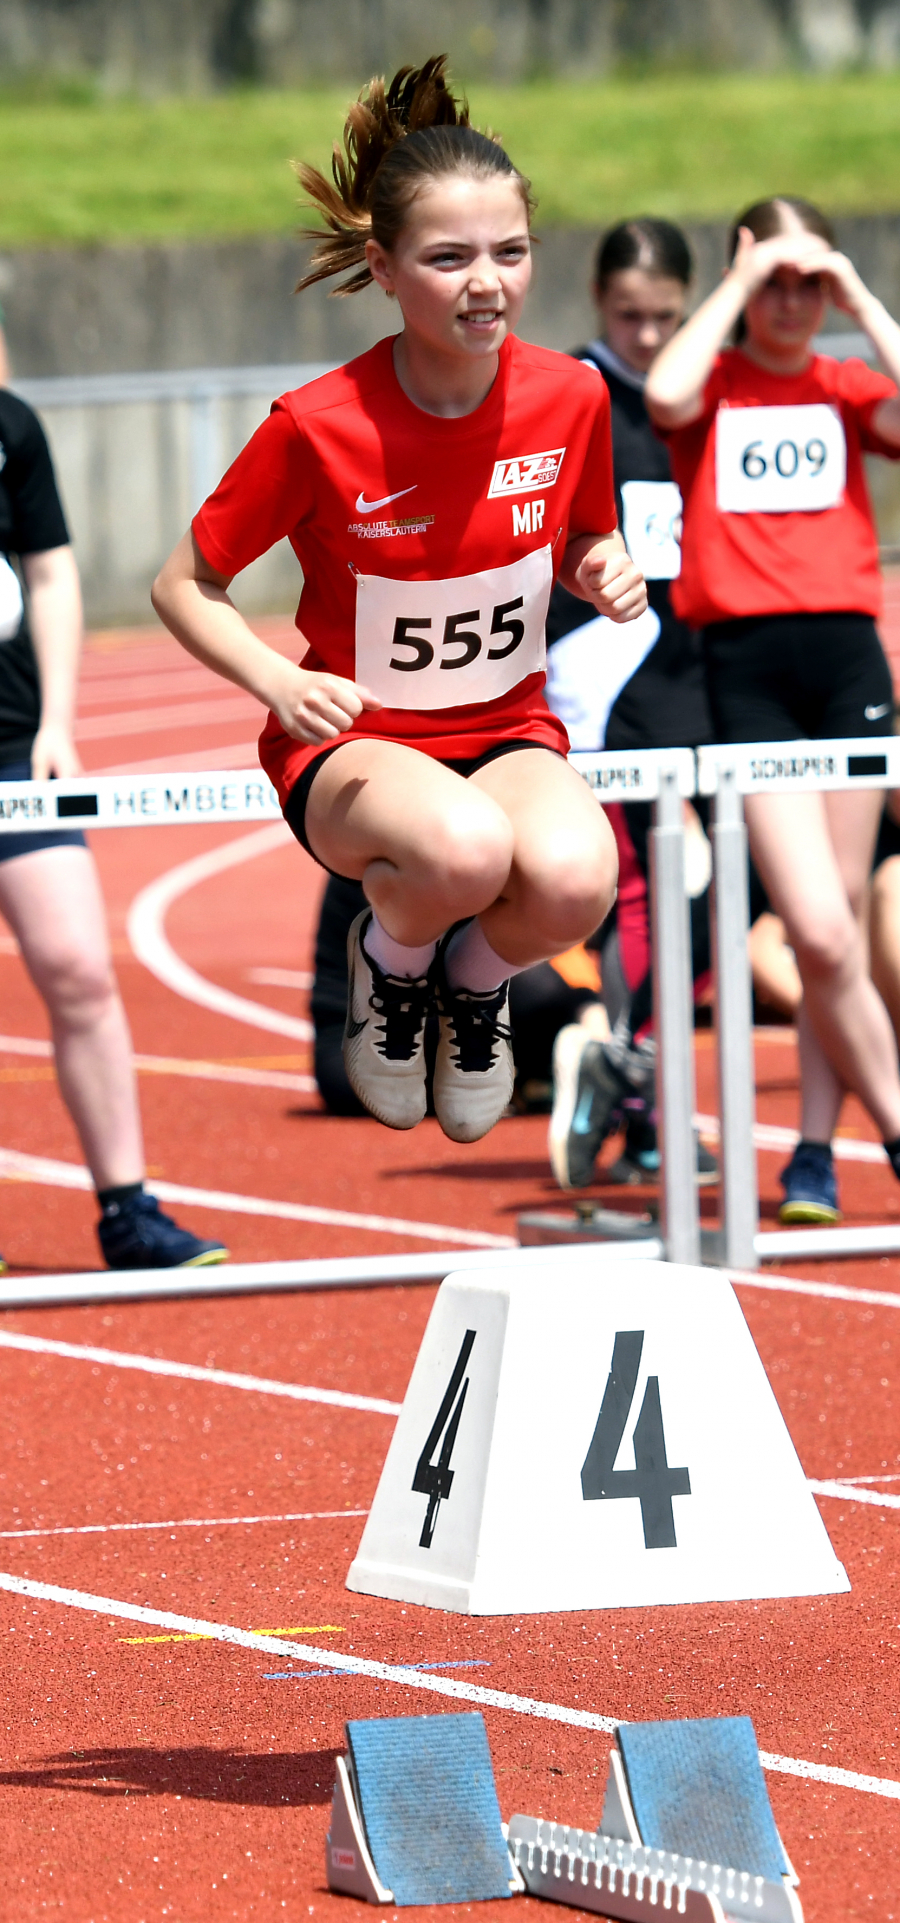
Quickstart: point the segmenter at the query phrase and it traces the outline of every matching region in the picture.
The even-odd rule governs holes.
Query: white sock
[[[451,940],[446,951],[445,968],[448,984],[453,991],[461,989],[476,993],[488,993],[499,988],[505,981],[522,971],[520,965],[515,965],[501,958],[492,948],[484,934],[479,920],[475,918],[458,930]]]
[[[401,944],[387,933],[373,909],[371,922],[364,930],[363,943],[366,954],[376,963],[383,973],[392,977],[420,979],[426,975],[433,959],[436,948],[436,941],[414,947]]]

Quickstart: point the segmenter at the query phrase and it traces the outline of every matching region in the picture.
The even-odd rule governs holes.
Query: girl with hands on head
[[[591,792],[566,763],[567,735],[543,701],[546,609],[554,577],[616,621],[630,621],[645,608],[645,587],[618,534],[612,480],[608,398],[604,384],[563,356],[525,345],[514,334],[530,279],[530,188],[498,142],[470,127],[467,106],[449,90],[443,56],[371,84],[350,110],[330,179],[303,165],[299,177],[323,225],[303,287],[341,273],[343,296],[375,283],[399,305],[402,329],[353,363],[282,398],[201,511],[154,586],[154,605],[185,647],[270,708],[259,749],[295,835],[325,868],[362,884],[369,904],[350,928],[345,1065],[358,1099],[388,1126],[410,1128],[425,1115],[424,1023],[433,1007],[441,1025],[433,1094],[440,1126],[455,1141],[478,1140],[504,1112],[513,1086],[506,994],[511,975],[576,943],[604,919],[616,887],[614,840]],[[226,592],[233,575],[286,535],[304,571],[297,623],[306,652],[297,668],[253,636]]]
[[[683,566],[671,593],[677,613],[701,632],[717,739],[743,742],[866,736],[892,732],[894,702],[891,678],[874,623],[882,606],[877,540],[863,466],[864,452],[900,459],[900,329],[835,246],[828,220],[806,201],[780,197],[750,207],[733,230],[731,266],[717,288],[661,353],[647,378],[646,403],[668,446],[684,500]],[[824,1222],[839,1219],[831,1140],[846,1089],[858,1094],[878,1127],[895,1174],[900,1178],[900,1081],[896,1045],[886,1010],[869,977],[862,924],[881,802],[877,792],[853,793],[748,796],[746,812],[752,857],[797,959],[805,995],[798,1019],[802,1088],[801,1140],[783,1174],[782,1220]],[[829,300],[850,314],[869,337],[886,372],[876,372],[860,359],[837,360],[814,351]]]

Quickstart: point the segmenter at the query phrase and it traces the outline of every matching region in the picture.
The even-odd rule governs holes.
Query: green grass
[[[752,197],[778,189],[808,195],[833,211],[872,212],[900,206],[900,75],[868,74],[829,77],[654,74],[588,85],[542,83],[511,90],[476,86],[470,91],[474,118],[501,131],[517,164],[531,175],[540,203],[539,222],[597,225],[642,210],[684,218],[728,216]],[[302,93],[258,92],[152,102],[4,95],[0,100],[0,246],[139,241],[290,231],[297,224],[296,187],[288,164],[292,155],[326,163],[332,138],[339,132],[349,89]]]

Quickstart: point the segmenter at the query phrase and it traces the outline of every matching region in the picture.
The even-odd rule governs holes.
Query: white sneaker
[[[445,1136],[457,1142],[473,1142],[486,1135],[507,1109],[513,1092],[514,1068],[509,1021],[508,982],[487,993],[450,989],[445,977],[443,952],[438,949],[437,1004],[441,1022],[432,1093],[437,1117]]]
[[[430,980],[387,977],[365,951],[363,936],[373,913],[368,907],[355,918],[348,935],[348,1001],[343,1043],[343,1059],[352,1088],[368,1111],[387,1126],[404,1130],[416,1126],[426,1115],[424,1036],[426,1019],[434,997]]]

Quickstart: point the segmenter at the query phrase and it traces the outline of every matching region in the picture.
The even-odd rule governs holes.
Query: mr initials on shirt
[[[527,501],[520,507],[512,503],[512,529],[514,537],[538,532],[543,526],[546,502],[542,499]]]

